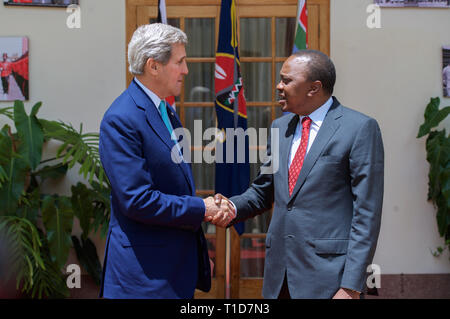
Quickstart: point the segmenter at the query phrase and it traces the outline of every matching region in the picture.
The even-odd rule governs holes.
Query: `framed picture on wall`
[[[36,6],[57,7],[66,7],[72,4],[76,4],[77,5],[79,4],[79,0],[3,0],[4,4],[4,5],[11,6]]]
[[[446,45],[448,46],[443,46],[443,66],[442,70],[443,88],[443,96],[445,97],[449,97],[450,99],[450,45]]]
[[[0,100],[1,101],[28,100],[29,98],[29,60],[28,37],[0,37]]]
[[[381,7],[422,7],[427,8],[425,7],[436,8],[450,8],[450,0],[374,0],[374,3],[380,6]]]

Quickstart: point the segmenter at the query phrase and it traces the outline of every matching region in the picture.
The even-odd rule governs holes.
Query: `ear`
[[[312,82],[310,89],[308,93],[309,96],[313,96],[317,94],[322,90],[323,86],[321,82],[322,81],[316,81]]]
[[[159,67],[159,63],[152,58],[149,58],[146,63],[145,68],[146,72],[147,72],[150,74],[155,76],[158,75],[160,66]]]

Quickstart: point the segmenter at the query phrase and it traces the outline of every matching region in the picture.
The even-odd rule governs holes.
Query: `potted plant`
[[[444,238],[445,243],[445,247],[438,247],[435,256],[441,255],[445,248],[450,249],[450,137],[446,132],[445,128],[441,130],[434,129],[447,117],[450,112],[450,105],[439,110],[440,100],[437,96],[436,98],[431,98],[425,110],[425,121],[420,127],[417,137],[418,138],[428,135],[426,142],[427,160],[430,165],[428,177],[429,177],[428,188],[428,200],[432,202],[437,211],[436,218],[440,236]]]
[[[8,241],[8,276],[15,276],[16,287],[24,296],[34,298],[61,298],[69,296],[64,266],[67,261],[70,249],[74,247],[80,263],[98,285],[100,284],[101,268],[94,244],[88,237],[90,233],[100,231],[102,238],[106,236],[109,221],[110,209],[109,195],[110,185],[105,175],[99,158],[98,147],[98,133],[83,133],[82,127],[77,131],[70,124],[37,118],[42,103],[35,104],[28,115],[22,101],[15,101],[14,106],[0,109],[0,115],[7,116],[14,124],[14,128],[7,124],[0,130],[0,231]],[[63,178],[76,163],[80,164],[79,172],[88,182],[71,186],[71,196],[44,193],[42,185],[46,180]],[[42,160],[42,147],[50,140],[57,140],[61,143],[54,158]],[[80,238],[71,236],[74,218],[78,218],[83,232]]]

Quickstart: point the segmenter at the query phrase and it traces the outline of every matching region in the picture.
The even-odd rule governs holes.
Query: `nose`
[[[183,75],[187,75],[189,72],[187,65],[187,64],[184,60],[183,65],[183,67],[182,71]]]
[[[280,91],[282,91],[284,87],[283,83],[280,79],[280,82],[277,84],[276,89]]]

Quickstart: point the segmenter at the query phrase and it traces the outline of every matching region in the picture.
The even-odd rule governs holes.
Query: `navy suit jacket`
[[[272,217],[266,239],[266,253],[264,273],[263,296],[267,298],[277,298],[286,273],[291,298],[331,298],[340,287],[363,291],[367,274],[367,266],[372,262],[380,228],[383,194],[384,170],[384,153],[381,133],[377,122],[372,118],[343,106],[335,99],[306,157],[291,197],[288,190],[288,168],[289,154],[296,126],[300,118],[294,114],[286,115],[274,121],[271,127],[279,130],[279,135],[268,148],[269,160],[264,164],[264,168],[279,168],[270,174],[260,174],[245,193],[231,198],[237,209],[237,216],[233,224],[269,210],[274,204]]]
[[[105,252],[102,286],[100,296],[107,298],[192,298],[196,287],[204,291],[209,291],[211,284],[210,267],[206,241],[201,226],[205,212],[205,206],[202,199],[195,196],[195,188],[190,165],[185,163],[177,164],[171,159],[171,150],[174,144],[164,123],[155,105],[134,80],[130,85],[113,103],[105,114],[100,127],[100,157],[107,176],[112,186],[111,199],[111,216]],[[174,128],[182,127],[176,113],[169,112],[169,117]]]

